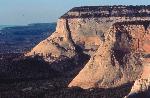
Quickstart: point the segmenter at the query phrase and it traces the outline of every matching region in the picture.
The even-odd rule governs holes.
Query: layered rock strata
[[[51,63],[63,56],[64,57],[72,58],[76,55],[82,53],[89,55],[91,57],[89,61],[85,66],[79,73],[72,81],[69,85],[69,87],[78,86],[86,89],[94,87],[102,87],[106,88],[119,86],[125,83],[134,81],[139,78],[143,71],[144,61],[142,60],[142,56],[150,54],[150,42],[149,38],[150,34],[149,35],[150,28],[149,23],[150,25],[150,6],[86,6],[84,7],[77,7],[72,9],[68,12],[62,16],[60,18],[57,23],[57,27],[55,32],[49,37],[41,42],[28,53],[27,56],[34,55],[38,55],[42,56],[47,61]],[[78,56],[77,59],[81,59]]]
[[[101,87],[105,87],[103,88],[118,86],[125,83],[133,81],[139,77],[141,72],[142,72],[143,63],[141,61],[142,54],[147,54],[150,50],[146,47],[142,47],[150,45],[148,43],[147,45],[146,36],[149,34],[145,33],[150,30],[149,28],[145,29],[143,25],[140,25],[140,21],[137,25],[135,21],[125,22],[115,23],[109,30],[109,32],[105,38],[106,41],[99,47],[96,53],[92,56],[90,60],[80,72],[73,80],[69,85],[70,87],[73,86],[79,86],[83,88]]]

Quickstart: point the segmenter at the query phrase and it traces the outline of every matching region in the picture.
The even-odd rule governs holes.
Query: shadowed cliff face
[[[48,38],[41,42],[35,47],[26,55],[29,56],[37,54],[41,56],[47,61],[51,63],[58,61],[63,57],[72,58],[76,55],[81,53],[89,55],[91,57],[89,61],[85,66],[79,73],[72,81],[68,87],[77,86],[87,89],[86,88],[98,87],[99,88],[103,87],[104,88],[114,87],[130,82],[134,81],[139,78],[142,73],[143,66],[145,66],[145,61],[147,61],[143,56],[150,54],[150,42],[149,40],[150,36],[149,31],[150,33],[150,19],[149,15],[150,11],[150,6],[138,7],[139,6],[134,7],[120,6],[122,7],[112,7],[85,7],[75,8],[71,10],[64,15],[58,20],[57,25],[56,31]],[[102,14],[95,16],[95,13]],[[78,56],[77,59],[81,59]],[[107,14],[108,10],[110,12]]]

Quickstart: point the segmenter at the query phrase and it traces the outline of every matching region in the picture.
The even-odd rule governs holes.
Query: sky
[[[74,7],[83,6],[90,6],[107,5],[146,5],[150,4],[150,0],[0,0],[0,25],[24,25],[32,23],[45,23],[56,22],[58,18],[69,10]]]

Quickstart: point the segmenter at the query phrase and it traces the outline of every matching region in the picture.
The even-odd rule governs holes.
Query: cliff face
[[[149,51],[147,47],[143,47],[145,46],[149,46],[145,40],[147,35],[149,35],[145,32],[150,29],[144,30],[144,26],[136,24],[125,23],[115,23],[112,28],[110,28],[108,35],[107,35],[105,40],[106,40],[98,49],[96,53],[92,56],[90,60],[83,69],[73,80],[69,85],[70,86],[79,86],[83,88],[100,87],[111,87],[118,86],[125,83],[133,81],[138,78],[139,74],[142,72],[142,68],[141,53],[146,53],[144,54],[150,53],[147,51]]]
[[[136,80],[130,92],[125,98],[133,98],[138,97],[141,93],[141,96],[145,98],[149,98],[150,94],[150,87],[149,89],[150,85],[150,59],[148,58],[146,58],[143,64],[144,64],[143,72],[140,78]]]
[[[63,19],[59,19],[57,25],[56,31],[48,38],[37,45],[29,54],[30,55],[38,54],[43,56],[45,57],[50,55],[56,57],[56,58],[60,56],[61,55],[70,56],[68,57],[72,56],[72,55],[75,50],[76,45],[82,48],[83,52],[88,53],[86,54],[92,55],[96,52],[99,46],[104,42],[106,38],[105,37],[114,23],[125,20],[126,21],[130,21],[130,20],[134,21],[138,20],[139,21],[148,20],[148,17],[145,18],[147,19],[143,19],[139,17],[133,17],[133,19],[129,18],[127,19],[124,17],[113,17],[109,18],[103,17],[101,18],[83,18]],[[44,47],[45,46],[47,47]],[[70,53],[71,52],[73,53]]]
[[[37,54],[42,56],[47,61],[51,63],[58,59],[62,56],[72,58],[76,55],[82,53],[87,54],[91,57],[89,61],[76,77],[72,81],[69,85],[69,87],[76,86],[83,87],[81,88],[103,87],[105,88],[118,86],[122,84],[134,81],[142,74],[142,69],[144,65],[145,60],[144,56],[150,54],[150,40],[149,42],[150,34],[149,35],[150,27],[149,28],[150,21],[150,7],[148,6],[102,6],[98,7],[81,7],[73,8],[59,19],[57,23],[57,27],[55,32],[49,37],[40,43],[27,54],[25,55],[33,55]],[[76,58],[80,60],[80,57]]]

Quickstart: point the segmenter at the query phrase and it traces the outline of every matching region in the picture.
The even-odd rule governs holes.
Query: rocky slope
[[[107,88],[114,87],[122,85],[126,83],[134,81],[140,77],[143,71],[143,66],[145,66],[145,60],[143,60],[143,56],[150,54],[150,40],[149,42],[150,34],[149,35],[150,27],[150,6],[94,6],[92,7],[88,6],[83,7],[77,7],[72,9],[68,12],[62,16],[60,18],[57,23],[57,27],[55,32],[48,38],[41,42],[28,53],[27,56],[39,55],[43,57],[47,61],[51,63],[59,59],[63,56],[64,57],[73,58],[76,56],[75,61],[81,59],[80,57],[75,55],[82,54],[86,54],[91,57],[89,61],[85,66],[79,73],[71,82],[68,87],[77,86],[87,89],[95,87],[102,88],[100,87]]]
[[[149,51],[147,47],[142,47],[144,46],[148,46],[150,45],[145,42],[147,34],[145,32],[144,27],[137,24],[135,25],[128,23],[119,23],[119,27],[115,24],[118,27],[112,27],[112,29],[110,29],[109,33],[106,37],[105,41],[98,49],[96,53],[92,56],[90,60],[83,69],[71,83],[69,86],[80,86],[84,88],[99,87],[110,87],[123,84],[124,83],[134,81],[142,71],[142,63],[140,58],[141,58],[142,53],[145,54],[149,53]]]
[[[143,72],[139,79],[136,80],[129,94],[124,98],[133,98],[137,97],[140,98],[138,97],[140,94],[141,97],[148,98],[150,97],[150,59],[149,58],[145,58],[144,61],[143,65],[144,64]]]

